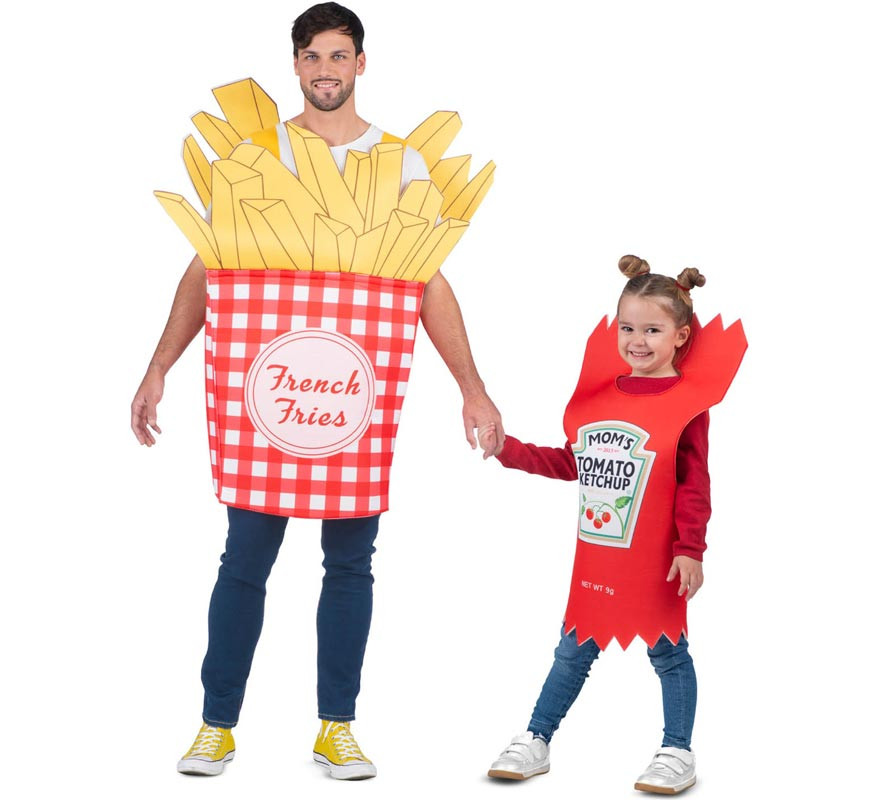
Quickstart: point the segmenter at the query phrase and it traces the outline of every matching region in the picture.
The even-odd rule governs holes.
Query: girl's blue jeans
[[[661,682],[664,718],[664,733],[662,745],[690,749],[697,697],[697,682],[692,659],[689,653],[687,641],[683,635],[675,645],[663,635],[655,645],[647,650],[648,656]],[[549,742],[583,686],[592,665],[601,652],[593,640],[589,639],[578,647],[575,633],[566,635],[563,627],[560,641],[555,651],[554,663],[544,684],[532,715],[528,730]]]
[[[267,580],[284,537],[284,532],[289,518],[228,507],[229,528],[225,548],[209,607],[209,642],[201,673],[205,693],[203,715],[204,722],[221,727],[232,727],[237,724],[254,653],[262,627]],[[323,567],[325,571],[317,614],[318,654],[318,714],[321,719],[346,721],[354,719],[362,665],[372,614],[372,583],[371,563],[379,516],[324,520],[322,526]]]

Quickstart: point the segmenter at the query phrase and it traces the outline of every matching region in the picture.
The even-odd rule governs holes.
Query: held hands
[[[157,406],[162,397],[164,388],[164,377],[158,369],[151,366],[147,371],[136,393],[131,405],[131,428],[140,444],[150,447],[157,443],[150,429],[161,435],[161,430],[157,423]]]
[[[671,582],[678,574],[680,578],[680,586],[678,592],[678,597],[687,592],[686,600],[690,600],[697,592],[703,583],[703,571],[701,562],[686,556],[674,556],[666,581]]]
[[[471,398],[465,398],[462,415],[467,439],[472,449],[476,449],[478,441],[483,451],[483,459],[500,454],[504,443],[504,431],[500,413],[488,396],[484,393]],[[477,428],[477,438],[473,435]]]
[[[483,460],[488,459],[491,455],[499,453],[501,449],[498,445],[498,437],[495,422],[491,422],[479,428],[477,432],[479,445],[483,451]]]

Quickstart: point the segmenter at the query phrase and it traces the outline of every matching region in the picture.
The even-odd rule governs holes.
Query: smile
[[[339,85],[339,81],[331,80],[323,80],[319,81],[314,81],[312,84],[314,88],[319,89],[330,89],[334,88]]]

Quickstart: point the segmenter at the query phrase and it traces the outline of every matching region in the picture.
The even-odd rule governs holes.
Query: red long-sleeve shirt
[[[673,555],[683,555],[702,561],[702,555],[706,548],[706,527],[711,514],[710,493],[710,479],[708,471],[708,412],[704,412],[692,420],[684,429],[679,439],[676,461],[676,489],[674,515],[679,540],[673,545]],[[507,435],[502,452],[497,457],[503,466],[561,480],[576,480],[578,476],[575,459],[569,442],[560,448],[538,446],[524,442]],[[657,393],[672,387],[680,377],[656,378],[624,376],[618,379],[618,388],[623,392],[636,395]]]

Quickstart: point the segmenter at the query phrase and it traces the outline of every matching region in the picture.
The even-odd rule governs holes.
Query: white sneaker
[[[488,772],[488,777],[516,780],[523,780],[549,771],[549,745],[542,738],[534,736],[531,731],[513,738],[510,744],[493,764]]]
[[[691,751],[673,747],[661,747],[654,755],[651,763],[638,779],[634,788],[642,791],[665,794],[675,794],[683,791],[692,786],[696,781],[695,768],[695,756]]]

